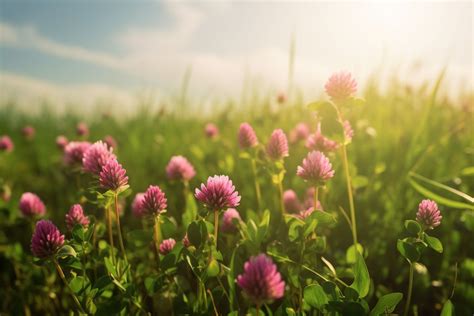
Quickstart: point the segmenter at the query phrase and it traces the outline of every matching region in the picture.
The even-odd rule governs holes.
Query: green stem
[[[116,192],[114,195],[114,204],[118,230],[119,242],[122,253],[126,263],[128,264],[128,261],[124,245],[123,240],[121,227],[120,220],[120,216],[118,208],[118,195]]]
[[[71,296],[72,294],[73,299],[77,306],[79,310],[82,314],[86,314],[82,307],[81,303],[80,302],[74,293],[66,279],[64,273],[57,260],[55,259],[57,258],[53,258],[53,262],[60,277],[70,292]]]
[[[406,316],[408,315],[409,308],[410,306],[412,293],[413,285],[414,271],[414,267],[412,263],[410,263],[409,277],[409,281],[408,290],[407,299],[403,315]]]
[[[260,314],[260,304],[257,304],[256,307],[256,315],[259,316]]]
[[[257,201],[258,211],[261,211],[262,209],[261,193],[260,188],[258,181],[257,172],[256,163],[255,159],[252,158],[251,160],[252,170],[254,178],[256,195]]]
[[[81,261],[83,273],[83,287],[85,286],[86,276],[87,278],[86,269],[86,265],[87,261],[85,248],[86,242],[83,241],[82,244],[82,256]]]
[[[161,238],[160,220],[159,215],[156,215],[155,217],[154,230],[154,240],[155,242],[156,256],[159,263],[159,248],[161,240],[162,236]]]
[[[114,243],[112,229],[112,221],[110,211],[108,207],[106,209],[105,207],[107,225],[109,241],[111,248],[112,261],[115,267],[116,264],[116,260],[114,250]]]
[[[315,186],[314,189],[314,210],[317,210],[318,198],[318,196],[319,186]]]
[[[183,202],[184,200],[183,214],[186,211],[187,207],[187,203],[189,188],[189,181],[185,180],[183,182]]]
[[[285,215],[285,209],[283,199],[283,188],[282,181],[279,181],[278,186],[279,194],[279,198],[280,208],[283,216],[284,213]]]
[[[214,210],[214,237],[216,248],[217,251],[218,230],[219,218],[219,210]]]
[[[356,246],[358,242],[357,237],[357,229],[355,213],[355,209],[353,196],[351,182],[351,178],[349,172],[348,159],[347,154],[346,145],[343,145],[342,149],[343,155],[343,161],[345,173],[347,188],[349,202],[351,219],[352,228],[352,232],[354,243]]]
[[[357,229],[355,211],[354,201],[351,182],[351,177],[349,172],[349,168],[347,150],[345,141],[342,146],[343,165],[346,181],[348,195],[350,210],[352,229],[352,233],[354,245],[356,248],[358,243],[357,236]],[[340,112],[338,108],[336,107],[337,112],[339,121],[343,127],[344,121]]]

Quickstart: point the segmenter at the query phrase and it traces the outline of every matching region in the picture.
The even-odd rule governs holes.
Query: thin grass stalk
[[[117,222],[118,234],[119,238],[119,242],[122,253],[126,263],[128,264],[128,261],[124,245],[123,240],[121,227],[120,220],[120,216],[118,208],[118,195],[116,192],[114,195],[114,203],[115,211]]]
[[[114,250],[114,243],[112,229],[112,221],[110,211],[108,207],[105,208],[107,226],[109,241],[111,249],[112,263],[113,261],[114,267],[116,264],[116,260]]]
[[[52,258],[54,259],[52,260],[58,273],[58,274],[70,292],[71,295],[81,314],[86,314],[79,300],[72,289],[67,281],[63,271],[56,258]]]
[[[406,304],[404,310],[404,314],[402,315],[406,316],[408,315],[409,309],[411,302],[412,291],[413,287],[414,269],[414,267],[412,263],[410,263],[409,278],[409,283],[408,288],[407,299]]]

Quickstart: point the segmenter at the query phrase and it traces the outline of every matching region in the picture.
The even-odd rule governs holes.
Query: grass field
[[[334,177],[317,185],[323,211],[316,211],[304,220],[281,208],[280,179],[283,190],[293,189],[302,201],[310,184],[296,175],[297,168],[309,152],[304,140],[289,143],[289,156],[276,162],[268,159],[265,148],[274,129],[281,128],[288,137],[298,123],[306,123],[313,134],[320,120],[323,134],[336,140],[340,129],[328,102],[304,102],[296,96],[279,103],[275,96],[259,98],[244,107],[235,101],[216,107],[210,116],[197,115],[191,99],[186,106],[171,105],[175,110],[152,111],[142,104],[134,115],[123,117],[116,113],[99,113],[86,117],[73,114],[57,114],[45,108],[39,115],[31,116],[16,109],[14,102],[0,106],[0,135],[10,136],[15,146],[11,152],[0,152],[0,184],[3,188],[0,204],[0,308],[1,314],[24,315],[46,314],[61,315],[71,311],[102,315],[121,314],[232,314],[314,315],[327,314],[354,315],[394,313],[416,315],[449,315],[452,305],[457,315],[471,315],[474,309],[474,205],[472,195],[474,188],[473,95],[453,99],[445,96],[442,76],[417,88],[395,81],[383,92],[375,79],[363,90],[356,93],[358,102],[339,108],[354,130],[352,142],[326,154],[335,172]],[[114,192],[100,187],[96,178],[77,167],[66,166],[55,139],[62,134],[70,140],[98,141],[110,134],[118,143],[113,152],[127,173],[129,188],[117,195],[124,211],[118,226],[114,210]],[[242,221],[233,221],[234,231],[219,233],[216,246],[213,213],[194,197],[194,190],[213,175],[228,175],[242,199],[237,208]],[[36,193],[46,206],[45,218],[51,220],[65,236],[64,246],[47,257],[36,259],[29,247],[37,216],[24,216],[19,208],[19,199],[24,192]],[[263,252],[275,263],[285,285],[283,297],[273,295],[258,299],[234,281],[244,270],[244,262]],[[157,216],[135,217],[130,206],[136,193],[145,192],[149,185],[158,185],[167,197],[167,212]],[[429,240],[414,222],[418,205],[424,199],[435,200],[442,214],[441,225],[426,233],[440,241]],[[184,155],[194,167],[196,175],[188,181],[170,181],[165,168],[174,155]],[[89,228],[77,225],[69,232],[64,218],[71,206],[79,202],[91,221]],[[238,144],[239,125],[246,121],[255,129],[260,145],[245,152]],[[154,249],[162,240],[174,237],[176,245],[168,255]],[[206,137],[205,127],[210,121],[220,129],[216,137]],[[76,125],[83,121],[89,126],[90,134],[83,136],[76,135]],[[355,222],[351,216],[347,185],[348,178],[352,185]],[[110,246],[106,213],[110,218],[116,248]],[[21,133],[24,126],[33,126],[36,132],[30,139]],[[349,178],[345,176],[343,148],[347,150]],[[63,269],[66,280],[61,280],[55,270],[55,261]],[[354,250],[354,235],[350,231],[355,225],[360,252]],[[120,226],[125,245],[126,257],[119,245]],[[256,199],[255,180],[261,189],[261,202]],[[408,294],[410,270],[413,272],[412,295]],[[187,232],[191,245],[187,248],[181,241]],[[256,176],[252,169],[252,160],[256,165]]]

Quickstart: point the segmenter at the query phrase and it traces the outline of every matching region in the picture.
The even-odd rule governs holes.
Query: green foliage
[[[353,268],[354,276],[354,280],[352,284],[351,283],[351,288],[357,291],[359,297],[364,298],[368,294],[370,286],[370,278],[368,270],[365,261],[363,257],[359,251],[355,251],[355,262]]]
[[[417,305],[419,315],[439,313],[436,307],[445,300],[442,315],[452,315],[453,302],[460,313],[472,310],[474,270],[472,262],[474,247],[465,237],[474,234],[473,199],[468,193],[474,192],[472,157],[471,117],[464,108],[439,97],[439,81],[432,87],[409,88],[396,81],[382,94],[374,82],[368,82],[364,98],[351,98],[337,109],[327,101],[315,102],[308,107],[302,102],[292,102],[275,109],[270,98],[256,97],[252,104],[231,104],[209,117],[198,116],[189,108],[189,113],[155,112],[145,107],[133,115],[119,119],[97,115],[87,119],[91,129],[90,142],[112,134],[119,144],[115,151],[130,180],[129,187],[118,195],[124,210],[121,223],[128,259],[124,258],[118,243],[116,213],[111,212],[114,247],[110,246],[104,208],[113,206],[115,192],[102,192],[95,177],[82,173],[80,166],[68,169],[62,162],[62,152],[55,147],[54,140],[60,133],[75,141],[74,126],[81,117],[70,113],[60,116],[44,110],[38,117],[21,114],[13,105],[0,108],[0,133],[12,136],[16,146],[11,154],[0,153],[0,256],[2,282],[0,311],[10,314],[64,314],[77,309],[68,288],[61,281],[49,259],[33,258],[29,249],[33,226],[18,212],[18,201],[22,192],[30,191],[38,194],[47,205],[47,218],[53,221],[65,235],[65,245],[55,253],[68,284],[87,313],[98,315],[161,313],[168,314],[208,315],[215,313],[233,315],[256,312],[254,305],[235,282],[249,257],[264,253],[272,257],[286,285],[284,297],[261,306],[260,315],[296,315],[315,312],[336,315],[379,315],[402,312],[399,304],[406,284],[406,261],[423,264],[427,271],[416,275],[412,303]],[[353,247],[351,232],[340,209],[348,209],[347,192],[339,152],[327,153],[336,174],[318,194],[323,208],[303,219],[287,213],[281,215],[279,194],[274,188],[276,183],[295,191],[303,203],[308,185],[294,174],[308,150],[303,142],[290,143],[290,156],[270,165],[265,156],[265,144],[273,129],[281,128],[288,134],[298,122],[307,122],[313,133],[318,123],[315,112],[322,123],[322,134],[333,140],[344,142],[341,117],[351,122],[355,135],[348,150],[349,166],[356,205],[358,244]],[[228,174],[242,197],[238,210],[242,218],[234,232],[219,231],[217,247],[213,238],[213,215],[194,198],[193,190],[213,174]],[[149,184],[159,184],[168,198],[167,212],[159,217],[162,239],[174,238],[177,242],[170,254],[158,254],[153,239],[153,219],[132,217],[130,207],[134,194],[145,191]],[[434,230],[427,230],[414,220],[418,203],[425,197],[439,202],[443,218],[441,225]],[[170,157],[178,154],[186,156],[198,174],[186,184],[166,179],[165,169]],[[256,129],[260,145],[252,151],[242,152],[236,140],[239,123],[247,121]],[[87,229],[78,225],[67,231],[63,216],[73,203],[81,203],[92,222]],[[221,129],[219,138],[210,140],[203,135],[203,126],[211,120]],[[35,126],[38,135],[33,142],[25,141],[18,132],[26,123]],[[254,179],[249,160],[255,158],[258,184],[261,188],[261,207],[257,207]],[[459,261],[459,274],[454,282],[451,267]],[[187,249],[181,241],[186,232],[191,245]],[[13,194],[9,202],[1,198],[7,192]],[[453,282],[456,290],[451,297]]]
[[[319,310],[323,310],[322,309],[329,301],[327,296],[322,287],[318,284],[313,284],[306,287],[305,286],[304,293],[304,301],[310,306]]]
[[[369,316],[373,316],[384,315],[392,313],[398,304],[402,299],[404,294],[400,293],[391,293],[383,296],[378,299],[377,303],[371,311]]]

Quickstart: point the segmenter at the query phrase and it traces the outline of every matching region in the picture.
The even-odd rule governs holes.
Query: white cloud
[[[16,107],[29,113],[36,113],[41,109],[41,105],[46,103],[53,105],[55,110],[59,112],[67,110],[73,110],[80,114],[92,114],[98,105],[104,110],[111,111],[120,110],[120,113],[131,113],[135,108],[141,93],[146,91],[130,91],[118,88],[105,84],[57,84],[46,81],[18,75],[6,72],[2,72],[0,76],[0,85],[2,93],[0,95],[0,104],[6,104],[13,100]],[[148,91],[148,93],[155,97],[159,96],[159,91]]]
[[[463,38],[472,38],[472,31],[466,35],[463,24],[453,26],[439,24],[440,19],[454,19],[458,17],[444,15],[446,10],[435,8],[426,15],[423,6],[407,8],[399,5],[381,6],[373,4],[353,4],[357,10],[338,10],[331,6],[322,6],[320,11],[314,9],[316,4],[287,6],[283,5],[270,13],[264,5],[248,4],[252,10],[242,11],[244,4],[195,5],[191,3],[175,2],[165,2],[165,10],[173,19],[172,24],[165,27],[131,27],[117,34],[113,41],[121,47],[120,54],[106,53],[83,47],[67,45],[48,38],[31,27],[20,27],[0,22],[0,44],[23,47],[59,57],[88,62],[95,65],[121,71],[138,83],[148,86],[155,85],[170,93],[178,91],[184,71],[192,65],[191,92],[194,96],[239,96],[246,71],[253,78],[262,77],[264,82],[262,89],[285,89],[287,82],[289,33],[293,28],[296,33],[297,43],[295,67],[295,83],[312,96],[319,94],[325,80],[333,71],[343,69],[354,72],[361,83],[383,62],[385,70],[399,73],[401,77],[414,82],[409,69],[405,70],[400,65],[422,57],[425,64],[422,72],[417,74],[416,80],[434,78],[449,59],[445,56],[452,54],[448,75],[453,78],[466,80],[472,87],[472,76],[467,68],[472,68],[472,49],[468,52],[462,49]],[[212,46],[207,47],[208,42],[224,49],[231,44],[242,49],[230,52],[222,52]],[[440,44],[444,41],[457,50],[441,49]],[[252,15],[253,20],[239,15],[243,12]],[[64,90],[73,93],[72,89],[85,87],[71,86]],[[336,24],[334,14],[339,14]],[[384,60],[386,50],[389,58]],[[467,19],[457,19],[463,23]],[[199,46],[201,40],[206,44]],[[438,39],[438,33],[444,37]]]
[[[5,23],[0,22],[0,43],[9,46],[21,47],[36,50],[43,53],[55,56],[74,60],[83,61],[102,66],[115,69],[124,69],[123,65],[119,57],[108,54],[87,49],[81,47],[68,45],[49,39],[41,34],[33,27],[18,27]]]

